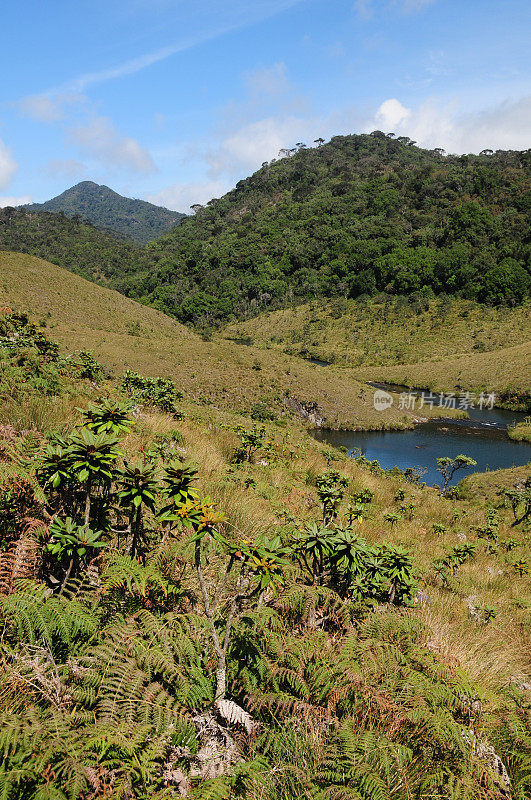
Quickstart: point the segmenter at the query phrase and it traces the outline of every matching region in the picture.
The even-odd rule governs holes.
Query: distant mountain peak
[[[67,189],[57,196],[43,203],[37,203],[26,206],[29,211],[39,211],[62,212],[69,217],[77,215],[99,227],[109,230],[143,244],[155,239],[175,226],[186,215],[153,204],[146,201],[122,196],[109,187],[89,180],[85,180]]]

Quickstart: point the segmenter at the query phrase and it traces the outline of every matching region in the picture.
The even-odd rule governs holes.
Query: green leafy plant
[[[103,540],[103,532],[93,530],[86,525],[79,526],[68,516],[64,521],[60,519],[55,519],[49,528],[50,538],[43,550],[56,558],[60,563],[65,557],[68,561],[61,588],[63,589],[70,578],[75,576],[78,566],[89,559],[100,549],[107,545]]]
[[[349,504],[346,510],[346,514],[349,526],[354,522],[360,522],[363,520],[366,513],[366,505],[361,503],[356,503],[354,504]]]
[[[129,533],[130,541],[129,552],[132,557],[138,554],[142,535],[142,513],[144,507],[154,512],[157,498],[158,484],[154,465],[149,462],[131,464],[125,461],[123,469],[119,477],[121,488],[118,495],[121,505],[129,508]]]
[[[402,518],[402,517],[399,513],[393,512],[389,512],[385,514],[384,515],[384,519],[388,522],[390,523],[392,529]]]
[[[174,383],[171,379],[159,377],[155,378],[146,378],[131,370],[127,370],[123,375],[121,381],[121,389],[124,393],[129,394],[134,402],[154,406],[165,412],[171,413],[177,418],[182,418],[182,414],[176,410],[176,402],[183,397],[182,392],[177,390]]]
[[[239,425],[237,431],[240,437],[241,446],[235,452],[233,456],[234,463],[250,462],[254,456],[263,445],[265,436],[265,428],[254,425],[251,429],[246,429]]]
[[[97,403],[91,403],[86,410],[77,409],[82,413],[85,426],[96,434],[100,434],[104,433],[117,436],[124,434],[129,433],[135,423],[132,417],[133,404],[129,402],[119,402],[109,398],[105,398]]]
[[[504,501],[510,504],[513,513],[514,521],[514,525],[520,524],[528,520],[531,516],[531,477],[528,477],[518,488],[503,490]]]
[[[351,496],[353,502],[361,504],[368,505],[372,503],[374,498],[374,493],[371,489],[367,488],[363,488],[363,489],[353,492]]]
[[[72,456],[65,442],[64,445],[48,445],[40,460],[37,471],[38,476],[45,487],[49,487],[57,490],[65,485],[72,480]]]
[[[322,506],[323,520],[324,526],[329,525],[336,517],[338,512],[338,508],[344,496],[346,487],[348,486],[348,480],[343,477],[335,470],[331,470],[321,475],[316,477],[315,484],[316,482],[318,496]]]
[[[511,565],[514,571],[521,577],[528,575],[530,570],[528,561],[524,559],[514,560]]]
[[[406,519],[410,521],[414,518],[417,507],[415,503],[409,502],[411,503],[404,504],[404,503],[399,506],[399,513]]]
[[[158,434],[146,452],[146,457],[152,460],[161,460],[164,464],[180,456],[181,453],[185,452],[181,446],[185,439],[179,430],[174,430],[166,434]]]
[[[71,469],[77,480],[85,486],[85,493],[84,525],[88,525],[90,520],[91,502],[91,493],[95,484],[104,487],[109,487],[113,477],[114,464],[122,454],[118,447],[118,439],[114,436],[106,434],[95,434],[84,428],[75,433],[70,440],[68,451],[71,461]]]
[[[447,526],[441,523],[434,523],[432,526],[432,531],[438,536],[445,534],[448,531]]]
[[[101,380],[105,372],[104,367],[97,360],[92,352],[83,350],[76,353],[74,355],[70,362],[74,370],[78,373],[79,377],[88,379],[88,380],[97,382],[97,381]]]
[[[173,460],[166,467],[164,473],[162,495],[167,502],[161,510],[159,518],[163,521],[174,521],[177,517],[179,510],[187,503],[193,503],[196,499],[198,495],[197,490],[191,485],[197,475],[197,471],[192,465],[181,460]]]

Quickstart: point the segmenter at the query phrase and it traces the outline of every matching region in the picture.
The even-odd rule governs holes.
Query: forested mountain
[[[484,151],[481,155],[445,156],[441,150],[422,150],[407,139],[375,132],[369,135],[335,136],[328,144],[308,149],[301,147],[295,154],[267,164],[219,200],[213,200],[149,247],[158,257],[158,265],[135,292],[184,321],[216,321],[281,305],[287,300],[319,296],[356,296],[375,293],[406,294],[414,292],[459,294],[488,303],[517,302],[530,291],[529,210],[531,206],[530,151]]]
[[[115,192],[105,185],[99,185],[91,181],[84,181],[42,204],[35,203],[26,207],[30,211],[62,212],[69,217],[79,215],[83,220],[87,220],[98,226],[111,230],[132,240],[144,244],[166,232],[183,218],[183,214],[160,207],[145,201],[125,197]]]
[[[71,219],[64,215],[45,211],[33,212],[23,207],[15,209],[9,207],[0,210],[0,250],[21,252],[40,257],[91,280],[113,285],[118,280],[131,273],[139,280],[147,264],[149,255],[144,248],[76,218]]]
[[[22,208],[0,210],[0,248],[39,256],[93,280],[104,281],[125,294],[177,317],[182,322],[210,326],[316,297],[358,297],[362,295],[456,295],[494,305],[518,303],[530,293],[530,267],[531,151],[484,151],[481,155],[445,156],[441,150],[425,151],[404,138],[378,133],[335,137],[327,144],[312,148],[300,147],[297,152],[267,164],[222,198],[213,200],[159,238],[142,248],[73,217]]]

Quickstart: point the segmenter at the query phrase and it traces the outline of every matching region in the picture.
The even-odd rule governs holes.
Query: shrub
[[[146,378],[131,370],[127,370],[122,377],[121,382],[121,390],[126,393],[137,403],[151,405],[160,409],[166,412],[171,413],[182,418],[175,405],[183,396],[182,392],[178,391],[170,378]]]

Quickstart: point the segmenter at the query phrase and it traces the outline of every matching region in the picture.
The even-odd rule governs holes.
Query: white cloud
[[[24,195],[22,196],[0,196],[0,208],[4,208],[10,206],[16,207],[17,206],[27,204],[32,202],[33,198],[29,195]]]
[[[528,148],[531,140],[531,95],[517,100],[505,100],[493,106],[465,112],[454,104],[442,103],[435,98],[423,102],[416,108],[405,108],[396,98],[386,100],[379,108],[373,119],[368,121],[362,129],[369,131],[376,128],[402,135],[408,136],[421,146],[429,148],[440,147],[452,153],[478,152],[485,148],[498,149],[514,149],[519,150]]]
[[[43,171],[46,175],[54,178],[61,177],[72,179],[86,174],[87,170],[86,166],[82,163],[74,159],[52,159],[44,166]]]
[[[240,29],[271,17],[305,1],[306,0],[255,0],[251,3],[245,1],[239,2],[233,0],[229,3],[214,3],[211,9],[205,8],[200,12],[203,19],[215,18],[216,6],[221,7],[225,17],[208,29],[152,52],[134,58],[112,67],[85,73],[67,82],[62,86],[51,89],[44,94],[56,94],[60,92],[82,93],[91,86],[134,74],[171,56],[212,40],[232,31]],[[187,13],[182,13],[184,19]]]
[[[98,116],[94,116],[87,124],[71,129],[70,138],[81,150],[105,165],[117,169],[126,169],[143,175],[155,171],[155,165],[149,152],[134,139],[123,135],[118,132],[109,118]]]
[[[391,128],[392,129],[398,124],[406,119],[410,116],[410,109],[405,108],[397,99],[393,98],[383,102],[376,113],[376,120],[387,130]]]
[[[17,170],[18,166],[13,157],[11,152],[0,138],[0,189],[5,188],[10,182]]]
[[[145,199],[152,203],[163,206],[172,210],[178,211],[189,214],[191,205],[196,203],[203,204],[216,197],[220,197],[232,188],[230,183],[214,180],[207,180],[185,183],[176,183],[163,189],[159,193],[148,195]]]
[[[314,121],[300,117],[292,116],[280,116],[262,119],[245,125],[231,133],[227,134],[218,147],[210,151],[206,156],[210,169],[210,175],[215,176],[225,173],[234,175],[244,170],[253,170],[259,167],[262,162],[277,157],[281,148],[290,147],[315,125]]]
[[[461,133],[463,151],[469,148],[474,152],[485,148],[500,149],[512,149],[521,150],[529,148],[531,141],[531,94],[518,100],[505,100],[495,106],[471,113],[462,115],[458,120],[458,127]]]
[[[64,117],[65,107],[85,102],[86,98],[80,94],[38,94],[28,96],[19,101],[17,105],[24,115],[41,122],[50,123],[60,120]]]

